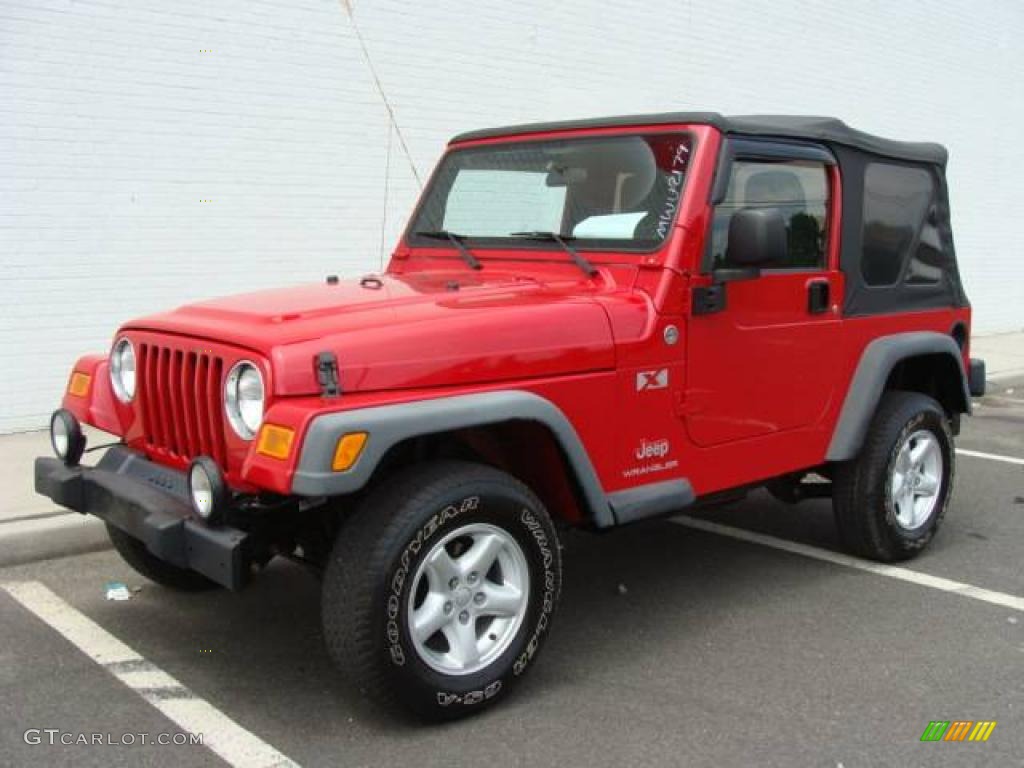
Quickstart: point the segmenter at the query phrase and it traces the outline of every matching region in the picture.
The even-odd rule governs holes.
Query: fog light
[[[198,517],[210,524],[214,524],[220,521],[225,513],[228,501],[227,487],[220,469],[212,459],[206,456],[199,456],[191,463],[188,473],[189,494],[193,510]]]
[[[51,442],[55,455],[68,466],[77,466],[85,449],[86,440],[79,423],[75,416],[69,411],[65,409],[59,409],[53,413],[50,423],[50,434]]]

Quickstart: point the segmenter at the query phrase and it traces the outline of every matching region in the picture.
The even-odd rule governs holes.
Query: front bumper
[[[96,467],[67,466],[55,458],[40,457],[35,460],[35,490],[58,504],[81,513],[94,515],[143,542],[153,555],[177,567],[191,569],[232,590],[239,590],[246,582],[249,574],[248,533],[228,526],[209,527],[192,517],[185,474],[148,461],[142,456],[122,446],[115,446],[108,450]]]

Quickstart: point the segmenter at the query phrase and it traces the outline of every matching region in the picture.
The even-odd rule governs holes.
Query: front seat
[[[804,265],[815,262],[820,252],[821,231],[817,219],[806,212],[807,205],[805,192],[798,176],[790,170],[775,168],[755,173],[748,178],[744,190],[744,205],[748,207],[776,207],[781,210],[786,223],[789,257],[794,265]]]

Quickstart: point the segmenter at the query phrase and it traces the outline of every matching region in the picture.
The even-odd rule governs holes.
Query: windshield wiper
[[[569,241],[577,239],[571,236],[564,236],[551,231],[527,231],[510,233],[509,237],[541,241],[556,242],[570,255],[574,263],[590,277],[598,276],[598,271],[595,266],[569,244]]]
[[[473,270],[481,270],[483,266],[463,242],[463,236],[446,230],[438,230],[436,231],[415,231],[413,234],[417,236],[434,239],[444,239],[450,241],[457,249],[461,257]]]

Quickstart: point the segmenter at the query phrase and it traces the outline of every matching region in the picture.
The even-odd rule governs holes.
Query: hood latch
[[[314,359],[317,377],[322,396],[332,398],[340,396],[341,392],[337,359],[334,353],[329,351],[325,351],[318,354]]]

